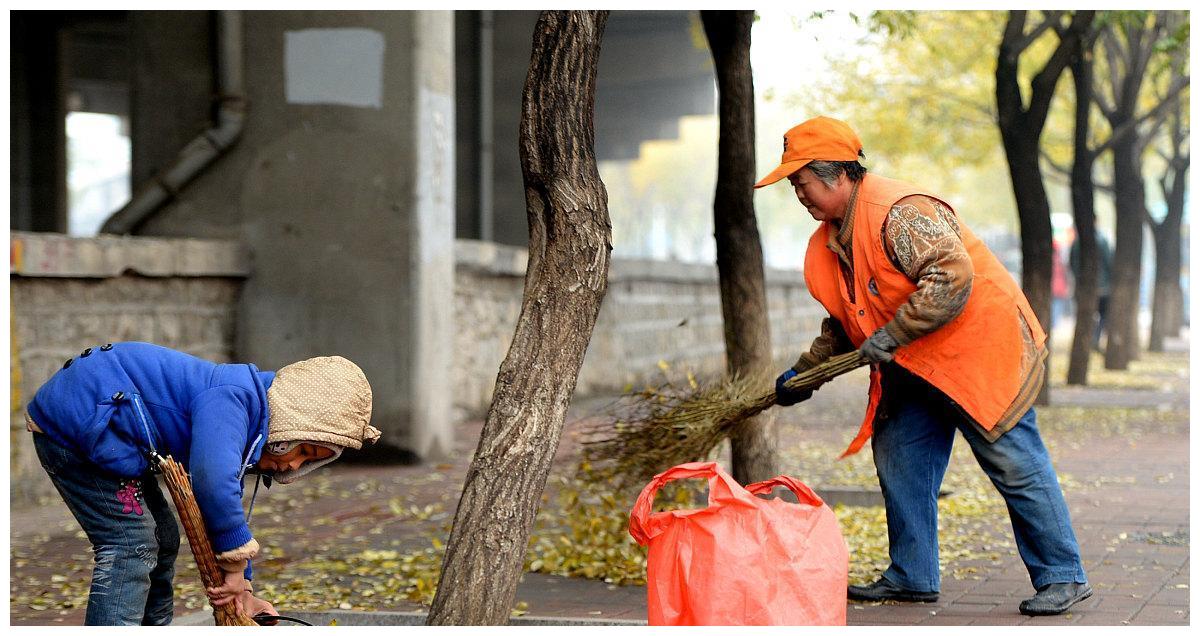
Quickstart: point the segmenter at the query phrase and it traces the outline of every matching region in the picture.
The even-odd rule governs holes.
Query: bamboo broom
[[[217,564],[211,545],[204,527],[203,520],[194,496],[189,477],[180,465],[169,456],[164,457],[155,455],[177,510],[205,588],[221,586],[224,582],[223,572]],[[233,602],[223,605],[214,607],[214,618],[217,626],[254,626],[258,625],[243,611],[239,611]]]
[[[655,475],[675,465],[703,459],[741,423],[775,405],[776,397],[774,387],[764,391],[762,378],[734,378],[713,386],[701,387],[693,382],[688,390],[675,390],[670,387],[646,390],[632,395],[617,408],[615,424],[607,421],[584,430],[583,459],[592,464],[591,469],[617,486],[641,487]],[[832,358],[789,379],[785,386],[794,390],[813,389],[837,376],[865,365],[868,361],[855,350]]]

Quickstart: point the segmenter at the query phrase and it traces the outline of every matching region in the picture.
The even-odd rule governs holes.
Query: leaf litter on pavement
[[[257,593],[281,610],[318,611],[336,608],[370,611],[420,608],[431,604],[462,478],[431,469],[421,475],[386,480],[367,479],[349,486],[319,472],[298,485],[300,492],[258,500],[252,525],[264,551],[255,564]],[[569,461],[556,465],[543,497],[525,563],[528,572],[598,579],[614,585],[645,584],[645,550],[634,543],[626,528],[635,493],[619,493],[595,480],[588,464]],[[975,578],[988,563],[1016,554],[1004,504],[960,438],[955,445],[943,488],[949,495],[939,500],[939,542],[944,576]],[[10,601],[13,615],[28,613],[49,617],[85,608],[92,565],[91,550],[76,524],[73,533],[55,543],[46,531],[10,537]],[[1119,438],[1133,444],[1146,432],[1189,425],[1186,408],[1039,407],[1039,427],[1052,454],[1087,443],[1087,437]],[[781,468],[817,489],[829,486],[877,487],[869,446],[857,455],[836,461],[847,439],[814,432],[780,416]],[[850,583],[872,582],[888,564],[886,521],[882,507],[837,506],[835,511],[850,550]],[[184,540],[176,566],[176,612],[207,608],[198,573]],[[703,499],[703,485],[684,483],[660,492],[658,508],[689,507]],[[1187,357],[1145,354],[1144,368],[1158,375],[1187,378]],[[1126,478],[1113,474],[1091,481],[1060,473],[1060,480],[1067,491],[1091,492]],[[861,415],[856,406],[843,413],[822,414],[820,422],[834,421],[848,435]],[[1143,385],[1113,373],[1098,376],[1109,386],[1142,389]],[[436,502],[418,501],[409,494],[421,488],[437,493]],[[335,509],[312,513],[315,503],[339,502]]]

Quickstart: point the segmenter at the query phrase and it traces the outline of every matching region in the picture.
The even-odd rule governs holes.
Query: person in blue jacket
[[[128,342],[89,348],[68,362],[39,389],[27,407],[26,418],[40,462],[93,545],[95,561],[85,621],[87,625],[163,625],[172,621],[174,563],[180,544],[178,527],[153,473],[153,455],[171,456],[187,470],[218,563],[224,572],[224,584],[206,591],[214,606],[233,602],[250,614],[276,613],[267,601],[253,597],[251,560],[260,552],[242,508],[243,479],[248,473],[286,484],[338,458],[344,448],[361,449],[364,440],[375,442],[381,433],[370,424],[372,398],[370,386],[360,368],[339,356],[313,358],[285,366],[277,372],[261,371],[251,364],[216,364],[184,353],[148,343]]]

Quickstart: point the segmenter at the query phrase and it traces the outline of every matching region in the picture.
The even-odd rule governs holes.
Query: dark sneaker
[[[878,581],[866,586],[848,586],[848,599],[855,601],[869,601],[874,602],[890,600],[904,602],[920,602],[927,603],[936,602],[938,598],[938,592],[918,592],[901,588],[885,578],[881,577]]]
[[[1018,608],[1021,614],[1032,616],[1047,616],[1061,614],[1075,604],[1088,598],[1092,595],[1092,588],[1087,583],[1057,583],[1047,585],[1039,590],[1035,596],[1022,602]]]

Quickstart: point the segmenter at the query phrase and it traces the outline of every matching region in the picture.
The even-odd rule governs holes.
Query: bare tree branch
[[[1019,54],[1032,45],[1047,29],[1054,27],[1057,32],[1063,11],[1047,11],[1042,22],[1020,40],[1015,43],[1015,53]]]
[[[1131,50],[1133,62],[1133,72],[1140,76],[1145,75],[1153,55],[1154,49],[1160,38],[1162,27],[1160,22],[1156,21],[1155,25],[1148,30],[1140,26],[1135,31],[1137,37],[1136,46],[1131,43]]]
[[[1081,41],[1095,17],[1095,11],[1079,11],[1072,16],[1070,25],[1061,38],[1058,46],[1047,63],[1032,81],[1033,90],[1028,111],[1028,116],[1035,127],[1040,129],[1048,115],[1056,85],[1067,65],[1076,53]]]
[[[1164,119],[1160,118],[1150,119],[1143,118],[1138,121],[1149,124],[1144,132],[1138,135],[1137,141],[1135,146],[1137,155],[1140,156],[1144,154],[1146,150],[1158,134],[1164,123]]]
[[[1160,117],[1165,109],[1175,104],[1181,92],[1190,85],[1190,76],[1183,76],[1176,79],[1166,98],[1144,114],[1128,121],[1114,129],[1107,140],[1096,148],[1097,155],[1106,150],[1145,123]]]
[[[1009,11],[1009,14],[1002,37],[1000,48],[1004,57],[1008,58],[1012,60],[1016,60],[1024,49],[1018,46],[1021,41],[1025,23],[1027,16],[1027,12],[1022,10]]]
[[[1122,44],[1113,26],[1109,25],[1105,30],[1101,40],[1101,49],[1105,55],[1109,77],[1108,83],[1112,97],[1111,108],[1101,108],[1107,117],[1111,117],[1108,112],[1115,113],[1118,106],[1122,101],[1121,67],[1123,66]]]

